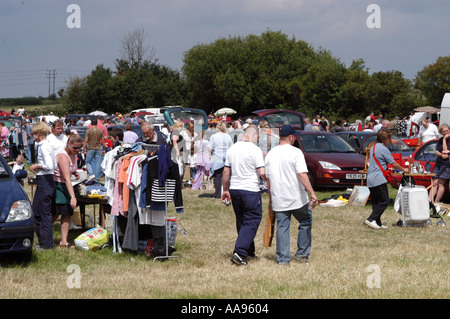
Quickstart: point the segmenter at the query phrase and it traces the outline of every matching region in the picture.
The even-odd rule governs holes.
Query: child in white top
[[[12,169],[13,174],[18,170],[20,169],[24,169],[24,156],[20,154],[19,154],[16,159],[16,161],[10,162],[9,161],[8,165],[13,166]]]

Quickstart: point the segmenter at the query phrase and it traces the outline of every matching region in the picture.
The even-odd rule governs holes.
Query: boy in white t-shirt
[[[7,164],[14,167],[12,167],[12,172],[14,173],[18,170],[20,169],[24,169],[24,156],[20,154],[16,157],[16,161],[10,162]]]
[[[225,165],[223,173],[223,187],[222,200],[226,205],[231,199],[236,218],[236,224],[238,235],[234,249],[234,254],[231,260],[237,265],[247,265],[247,257],[255,257],[255,248],[254,239],[262,217],[262,211],[260,185],[259,175],[265,180],[265,175],[263,154],[261,150],[256,144],[258,137],[258,128],[254,125],[250,125],[244,132],[244,138],[233,145],[227,150]]]

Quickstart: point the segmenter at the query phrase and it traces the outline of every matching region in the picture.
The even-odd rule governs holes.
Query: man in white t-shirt
[[[431,140],[440,138],[439,137],[439,132],[437,126],[429,121],[427,118],[422,121],[422,125],[419,130],[419,145],[422,145],[426,143]]]
[[[234,254],[231,260],[237,265],[247,265],[247,257],[255,257],[255,247],[254,240],[258,228],[262,218],[262,210],[260,184],[260,176],[265,180],[264,162],[262,150],[256,145],[258,139],[258,128],[254,125],[250,125],[244,132],[243,140],[237,142],[228,149],[223,174],[223,186],[222,201],[227,204],[231,199],[236,218],[236,224],[238,235],[234,249]]]
[[[291,261],[290,246],[290,220],[292,215],[299,221],[300,225],[298,232],[297,247],[297,251],[294,258],[299,261],[308,261],[311,248],[311,238],[312,212],[309,207],[309,203],[308,196],[306,192],[310,193],[312,206],[316,205],[318,201],[308,177],[308,169],[305,160],[304,155],[300,149],[293,146],[295,139],[295,131],[291,125],[283,125],[280,131],[280,144],[271,150],[266,156],[265,163],[267,182],[273,210],[277,221],[276,240],[276,244],[277,264],[286,265]]]
[[[386,120],[381,120],[378,124],[374,126],[373,131],[375,133],[376,133],[382,128],[388,129],[389,130],[390,121],[385,119]]]
[[[24,107],[20,107],[17,112],[18,117],[19,116],[23,116],[25,112],[25,111]]]
[[[58,154],[64,150],[67,144],[68,138],[63,132],[63,122],[64,121],[58,120],[52,123],[51,131],[51,134],[48,135],[47,139],[49,143],[52,146],[54,153],[55,158]]]

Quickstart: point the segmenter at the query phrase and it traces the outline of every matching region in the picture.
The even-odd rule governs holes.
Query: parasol
[[[225,115],[230,115],[238,113],[234,110],[230,108],[222,108],[220,109],[213,114],[217,117]]]
[[[422,106],[424,107],[419,107],[415,109],[414,110],[414,111],[419,112],[426,112],[430,114],[432,114],[440,112],[441,110],[438,108],[430,106]]]
[[[108,114],[104,112],[100,111],[96,111],[89,113],[89,115],[102,116],[107,116]]]

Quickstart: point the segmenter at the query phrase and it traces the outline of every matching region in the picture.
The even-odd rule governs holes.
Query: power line
[[[0,82],[13,82],[22,81],[37,80],[42,79],[42,75],[40,76],[33,76],[25,78],[5,78],[1,77],[0,80]]]
[[[16,83],[12,83],[4,84],[0,85],[0,89],[1,87],[16,86],[32,85],[41,84],[45,84],[47,83],[43,81],[41,82],[32,82],[18,83],[20,84]]]
[[[30,73],[41,73],[46,70],[41,69],[39,70],[35,70],[13,71],[0,71],[0,75],[3,74],[8,74],[15,73],[13,74]]]
[[[56,69],[54,70],[48,70],[47,68],[48,73],[49,85],[49,92],[48,96],[52,95],[50,93],[50,91],[51,79],[53,75],[53,96],[55,93],[55,80],[56,76],[57,72],[56,74]]]

